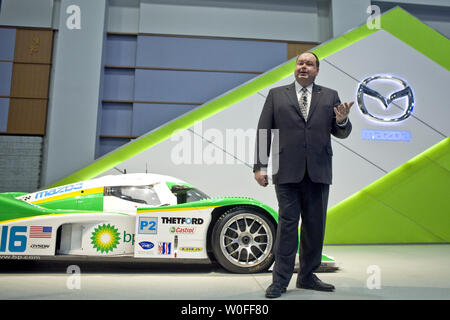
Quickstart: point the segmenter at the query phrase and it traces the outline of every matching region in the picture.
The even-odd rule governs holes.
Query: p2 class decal
[[[138,219],[138,232],[139,234],[143,234],[156,235],[158,232],[158,219],[157,217],[139,216]]]

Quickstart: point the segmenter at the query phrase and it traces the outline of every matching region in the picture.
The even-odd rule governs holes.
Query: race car
[[[165,175],[137,173],[131,174],[112,175],[30,193],[0,193],[0,256],[5,257],[29,258],[37,256],[41,258],[76,259],[146,259],[154,261],[193,262],[209,263],[215,261],[228,271],[236,273],[255,273],[267,270],[274,261],[273,250],[278,216],[275,210],[255,199],[240,197],[229,197],[211,198],[187,182]],[[334,260],[324,255],[322,265],[333,268]]]

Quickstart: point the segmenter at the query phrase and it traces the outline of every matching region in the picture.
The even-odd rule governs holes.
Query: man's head
[[[305,87],[312,83],[315,79],[319,71],[319,60],[317,56],[313,53],[309,52],[304,52],[297,57],[295,69],[294,73],[296,81],[302,86]]]

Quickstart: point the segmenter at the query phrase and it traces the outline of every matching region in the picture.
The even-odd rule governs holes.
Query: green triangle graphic
[[[450,138],[446,138],[439,143],[390,172],[378,180],[328,210],[325,240],[325,244],[400,243],[450,243]]]

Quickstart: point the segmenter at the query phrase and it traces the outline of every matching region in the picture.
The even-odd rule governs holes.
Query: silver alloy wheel
[[[236,266],[243,267],[251,267],[257,265],[268,257],[271,252],[273,244],[273,236],[268,222],[257,215],[252,213],[243,213],[233,217],[225,224],[220,233],[220,248],[226,259]]]

